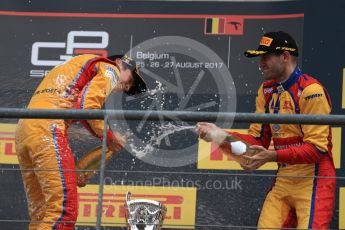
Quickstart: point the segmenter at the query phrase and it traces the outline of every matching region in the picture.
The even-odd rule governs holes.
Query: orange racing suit
[[[16,132],[16,149],[28,202],[29,213],[31,220],[29,229],[73,229],[78,213],[77,190],[74,158],[68,143],[67,131],[70,121],[55,119],[21,119],[18,124]],[[94,55],[82,55],[73,58],[51,70],[49,74],[45,77],[36,90],[28,106],[29,109],[66,109],[70,108],[89,109],[100,109],[104,103],[106,98],[111,92],[119,79],[119,71],[114,62]],[[96,136],[102,138],[104,126],[103,120],[89,120],[82,123]],[[108,129],[107,137],[112,139],[112,132]]]
[[[275,181],[265,200],[258,222],[258,228],[272,228],[295,227],[299,229],[328,229],[333,213],[335,190],[335,170],[332,157],[331,127],[327,125],[272,124],[251,124],[247,134],[232,133],[251,144],[260,145],[268,148],[272,139],[277,155],[277,160],[279,167]],[[331,110],[331,103],[328,93],[318,81],[302,72],[297,66],[288,80],[280,84],[273,80],[264,82],[259,89],[256,101],[256,113],[295,114],[329,114]]]

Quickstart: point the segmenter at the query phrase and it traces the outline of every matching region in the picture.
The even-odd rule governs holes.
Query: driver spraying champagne
[[[278,162],[277,176],[271,189],[267,195],[259,218],[258,229],[276,229],[287,228],[310,229],[328,229],[333,215],[336,184],[335,171],[332,154],[332,131],[330,125],[270,124],[251,124],[247,134],[241,134],[233,132],[228,133],[211,123],[199,122],[197,130],[200,137],[207,141],[212,141],[218,143],[225,153],[231,152],[230,143],[235,136],[244,143],[250,144],[250,151],[255,150],[254,154],[245,154],[241,157],[247,161],[240,162],[243,169],[254,170],[269,162]],[[269,114],[313,114],[328,115],[331,111],[331,101],[328,93],[321,83],[314,78],[302,72],[297,63],[298,49],[296,42],[290,35],[282,31],[265,33],[261,39],[258,49],[245,51],[245,57],[260,57],[259,66],[265,79],[259,88],[256,100],[256,113]],[[268,149],[272,141],[275,150]]]

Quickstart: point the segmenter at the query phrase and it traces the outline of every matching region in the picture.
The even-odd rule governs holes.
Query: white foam
[[[247,150],[247,148],[246,144],[245,144],[241,141],[234,141],[236,142],[231,142],[230,145],[231,145],[231,149],[232,153],[234,153],[236,155],[240,155],[244,154]]]
[[[139,143],[129,143],[130,151],[135,154],[135,156],[139,158],[139,159],[144,157],[148,154],[152,153],[156,147],[160,146],[161,143],[163,139],[172,134],[176,132],[177,132],[190,129],[193,130],[195,129],[195,126],[190,126],[176,125],[169,122],[169,123],[160,126],[156,125],[155,125],[157,129],[151,129],[151,131],[149,131],[151,135],[150,139],[147,141],[143,141],[144,146],[140,146],[136,145]]]

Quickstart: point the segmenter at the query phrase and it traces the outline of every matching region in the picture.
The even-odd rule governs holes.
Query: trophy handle
[[[126,194],[126,202],[127,204],[130,200],[132,194],[130,194],[132,193],[128,191]]]

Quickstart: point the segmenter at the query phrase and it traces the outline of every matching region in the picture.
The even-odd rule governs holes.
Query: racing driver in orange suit
[[[28,208],[31,221],[28,229],[61,229],[68,230],[73,229],[78,213],[77,186],[74,157],[68,143],[67,130],[72,121],[55,119],[21,119],[18,124],[16,132],[16,149],[28,202]],[[31,99],[28,109],[101,109],[106,99],[111,92],[124,92],[130,95],[140,94],[146,90],[146,84],[140,76],[135,61],[124,55],[117,55],[106,58],[88,54],[75,57],[52,69],[39,85]],[[119,133],[113,132],[107,129],[107,147],[115,153],[125,146],[125,140]],[[96,136],[103,139],[104,122],[100,120],[88,120],[81,123]]]
[[[258,168],[267,162],[278,162],[279,167],[275,181],[265,200],[258,222],[258,229],[277,229],[295,227],[299,229],[328,229],[333,213],[336,183],[335,178],[335,170],[332,155],[331,128],[327,125],[272,124],[251,124],[247,134],[229,133],[250,144],[257,153],[252,156],[243,156],[248,161],[241,166],[245,169],[252,170]],[[259,88],[256,100],[256,113],[281,114],[317,114],[326,115],[331,113],[331,104],[329,96],[325,88],[315,79],[301,71],[297,64],[298,48],[293,38],[283,31],[266,33],[262,38],[258,50],[249,50],[244,53],[248,57],[260,56],[259,66],[266,80]],[[216,141],[211,138],[211,132],[225,132],[213,124],[200,122],[197,129],[201,137],[208,141]],[[225,152],[229,150],[229,142],[225,141],[219,145]],[[275,150],[267,150],[272,140]]]

